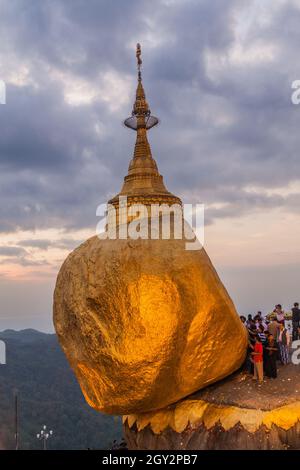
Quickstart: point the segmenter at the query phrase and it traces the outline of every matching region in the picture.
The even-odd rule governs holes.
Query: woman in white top
[[[284,325],[285,314],[283,310],[281,305],[279,303],[277,306],[276,304],[275,310],[277,322]]]

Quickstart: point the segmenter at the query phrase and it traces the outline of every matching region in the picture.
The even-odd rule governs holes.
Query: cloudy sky
[[[96,207],[118,192],[133,149],[134,134],[122,126],[122,120],[131,113],[136,83],[135,43],[142,43],[144,84],[151,109],[162,121],[149,135],[153,153],[168,188],[188,203],[204,203],[206,208],[206,248],[241,314],[259,310],[270,311],[275,303],[281,302],[288,309],[291,303],[300,298],[300,107],[291,103],[292,82],[300,78],[300,0],[151,0],[0,0],[0,79],[5,81],[7,89],[7,105],[0,105],[0,329],[32,327],[51,332],[52,295],[58,269],[69,252],[87,237],[94,235],[97,222]]]

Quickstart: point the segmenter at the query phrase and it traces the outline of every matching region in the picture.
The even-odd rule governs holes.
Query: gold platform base
[[[277,379],[268,379],[260,386],[244,373],[238,373],[223,381],[197,393],[164,409],[148,413],[123,416],[123,422],[125,435],[129,449],[164,449],[168,450],[183,449],[278,449],[300,449],[300,371],[298,366],[289,365],[279,368],[279,375]]]

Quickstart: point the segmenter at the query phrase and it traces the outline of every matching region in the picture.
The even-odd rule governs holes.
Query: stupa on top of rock
[[[136,98],[133,106],[132,115],[123,122],[127,127],[136,131],[136,142],[134,148],[134,154],[129,164],[128,173],[125,177],[123,186],[119,194],[118,194],[108,202],[118,208],[119,202],[119,196],[127,196],[128,205],[140,203],[149,206],[156,203],[172,205],[175,204],[181,204],[181,199],[169,192],[165,186],[162,175],[160,175],[156,162],[152,155],[151,148],[148,141],[147,135],[147,131],[158,124],[158,119],[152,115],[146,99],[145,93],[142,82],[141,66],[142,62],[141,55],[141,47],[138,43],[136,53],[138,69],[138,83],[136,91]]]
[[[67,257],[58,274],[54,297],[54,323],[60,343],[76,375],[86,400],[93,408],[106,413],[122,415],[148,412],[161,409],[227,376],[239,368],[245,357],[247,342],[246,332],[238,316],[232,301],[204,249],[187,250],[185,238],[133,238],[129,236],[115,239],[95,235],[77,248]],[[157,203],[169,206],[181,206],[181,200],[167,190],[153,158],[146,132],[159,121],[151,115],[142,83],[141,72],[141,52],[139,44],[137,48],[138,70],[138,83],[132,115],[124,123],[136,132],[136,141],[128,172],[120,193],[109,201],[109,205],[120,212],[119,202],[121,197],[125,197],[129,208],[136,204],[143,204],[148,209]]]

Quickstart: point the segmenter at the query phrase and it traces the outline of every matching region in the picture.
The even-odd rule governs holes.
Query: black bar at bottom
[[[0,468],[24,468],[28,465],[30,469],[37,465],[42,466],[41,468],[54,466],[59,467],[64,466],[68,468],[73,465],[84,470],[102,467],[102,469],[111,465],[134,469],[147,465],[148,468],[159,465],[169,466],[180,465],[186,467],[206,467],[206,465],[221,465],[223,469],[225,464],[230,464],[232,468],[241,468],[244,464],[259,467],[264,463],[269,465],[282,463],[286,468],[289,464],[299,465],[299,451],[188,451],[130,451],[126,450],[114,451],[96,451],[92,450],[80,451],[0,451]]]

